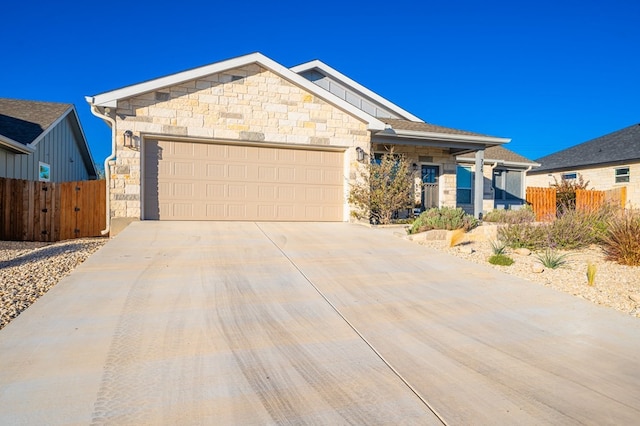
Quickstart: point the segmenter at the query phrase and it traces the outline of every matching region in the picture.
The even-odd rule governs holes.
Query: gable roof
[[[185,82],[252,64],[256,64],[267,69],[294,84],[358,118],[367,123],[370,130],[384,130],[384,124],[376,118],[359,109],[329,92],[314,84],[308,80],[258,52],[222,61],[147,81],[111,91],[85,98],[92,105],[104,107],[116,107],[118,100],[128,98]]]
[[[0,98],[0,143],[13,150],[24,153],[30,153],[34,151],[34,146],[49,129],[56,124],[74,107],[70,104],[45,102]]]
[[[497,165],[502,164],[507,165],[528,166],[534,167],[539,166],[539,164],[502,146],[494,146],[486,148],[484,157],[485,163],[493,163]],[[457,157],[458,160],[465,161],[474,161],[476,157],[472,154],[465,154]]]
[[[574,146],[535,160],[543,166],[535,170],[535,173],[552,171],[553,170],[563,170],[610,163],[621,163],[640,160],[640,124],[635,124],[625,128]]]
[[[388,100],[379,95],[319,60],[314,60],[289,68],[294,72],[298,74],[302,74],[309,71],[316,70],[327,76],[331,77],[354,90],[370,100],[390,110],[407,120],[421,122],[421,119]]]
[[[71,116],[71,125],[80,141],[78,148],[80,151],[89,175],[93,177],[97,176],[97,171],[91,155],[87,141],[79,121],[77,113],[73,104],[0,98],[0,145],[12,151],[24,154],[30,154],[35,152],[37,144],[53,129],[62,121]]]

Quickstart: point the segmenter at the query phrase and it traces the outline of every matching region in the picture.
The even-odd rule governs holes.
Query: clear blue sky
[[[202,1],[158,2],[22,1],[5,2],[1,9],[0,39],[3,43],[0,71],[0,97],[75,103],[96,162],[101,164],[110,151],[110,131],[105,123],[91,115],[85,97],[176,72],[257,51],[288,67],[317,58],[428,122],[513,139],[507,147],[533,160],[558,150],[640,122],[640,0],[577,1],[543,0],[532,2],[504,1],[288,1]]]

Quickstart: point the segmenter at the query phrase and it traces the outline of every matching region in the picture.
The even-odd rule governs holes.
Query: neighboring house
[[[37,181],[63,182],[96,179],[97,172],[74,106],[69,104],[20,100],[0,98],[0,177]]]
[[[405,154],[415,169],[417,198],[427,206],[456,206],[456,156],[471,152],[481,174],[485,148],[505,144],[510,140],[428,124],[318,60],[288,69],[258,52],[88,97],[93,114],[107,122],[113,131],[113,151],[105,166],[110,187],[109,212],[114,227],[120,227],[133,220],[208,220],[321,221],[350,221],[349,189],[363,166],[375,156],[388,151]],[[483,209],[481,189],[473,202],[477,213]],[[422,197],[423,180],[429,193]]]
[[[541,165],[501,146],[486,148],[484,162],[483,211],[488,211],[494,209],[517,209],[526,203],[526,175],[532,170]],[[474,155],[466,154],[457,157],[458,161],[457,174],[457,205],[468,211],[473,212],[474,186],[475,174]]]
[[[637,208],[640,207],[640,123],[625,128],[538,159],[541,167],[530,172],[527,177],[527,185],[534,187],[547,187],[551,184],[562,179],[577,179],[580,174],[589,183],[588,189],[607,190],[626,186],[627,200],[627,205]]]

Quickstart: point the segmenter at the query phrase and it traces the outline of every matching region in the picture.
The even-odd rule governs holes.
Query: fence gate
[[[53,183],[0,178],[0,240],[31,241],[50,242],[75,238],[101,236],[100,231],[106,227],[105,213],[106,203],[106,190],[104,181],[88,181]]]

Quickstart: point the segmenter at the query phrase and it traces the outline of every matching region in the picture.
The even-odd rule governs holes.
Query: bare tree
[[[374,160],[364,169],[350,191],[349,202],[357,208],[353,210],[353,216],[360,220],[367,219],[374,223],[389,224],[399,210],[412,208],[414,203],[413,188],[414,184],[411,169],[404,155],[394,154],[392,151],[383,155],[379,162]]]

